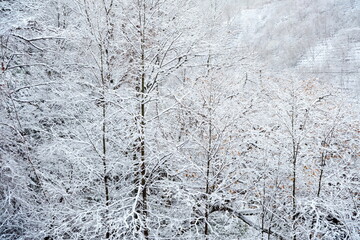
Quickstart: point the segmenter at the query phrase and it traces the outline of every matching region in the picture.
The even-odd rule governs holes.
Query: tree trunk
[[[147,226],[148,209],[147,204],[147,196],[146,173],[146,166],[145,143],[145,129],[146,125],[145,120],[145,113],[146,91],[146,86],[145,79],[146,81],[145,68],[145,36],[146,14],[146,6],[145,1],[141,1],[141,4],[139,1],[139,24],[140,28],[141,48],[141,65],[140,92],[139,97],[140,95],[140,144],[139,148],[140,162],[140,173],[141,177],[140,181],[141,197],[141,203],[139,211],[141,215],[141,220],[143,223],[143,227],[142,232],[145,239],[149,239],[149,230]]]

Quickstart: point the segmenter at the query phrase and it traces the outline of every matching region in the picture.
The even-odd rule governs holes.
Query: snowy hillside
[[[287,72],[296,73],[310,77],[317,77],[323,81],[330,82],[346,90],[350,89],[359,99],[360,91],[360,5],[359,0],[319,0],[315,1],[311,0],[296,1],[290,0],[266,1],[241,1],[232,0],[223,8],[224,20],[237,35],[236,45],[253,50],[258,56],[257,60],[262,62],[266,67],[262,71],[277,72]]]

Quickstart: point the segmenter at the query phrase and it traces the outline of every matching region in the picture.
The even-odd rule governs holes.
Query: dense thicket
[[[267,56],[268,51],[240,48],[235,40],[240,34],[231,23],[231,2],[206,1],[150,0],[80,0],[1,1],[0,58],[0,239],[18,239],[222,239],[359,239],[359,185],[360,127],[357,104],[352,103],[338,90],[317,79],[308,79],[285,73],[280,77],[262,71],[257,56]],[[303,0],[304,6],[313,6]]]

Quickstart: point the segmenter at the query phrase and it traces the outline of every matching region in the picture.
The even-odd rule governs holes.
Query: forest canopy
[[[202,0],[0,0],[0,238],[6,240],[28,240],[171,239],[329,239],[360,239],[360,203],[359,166],[360,150],[359,91],[360,41],[360,2],[353,0],[307,0],[295,1]]]

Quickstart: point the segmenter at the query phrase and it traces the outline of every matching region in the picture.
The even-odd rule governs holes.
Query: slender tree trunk
[[[321,189],[322,185],[322,181],[324,169],[326,156],[326,152],[324,152],[326,151],[322,152],[320,169],[320,173],[319,180],[318,184],[317,197],[320,197]]]
[[[141,49],[141,63],[140,94],[140,144],[139,148],[140,162],[140,173],[141,177],[140,181],[141,197],[141,203],[139,211],[140,212],[143,225],[142,232],[145,239],[149,239],[149,230],[147,226],[148,208],[147,196],[146,173],[146,168],[145,135],[145,129],[146,125],[145,120],[146,88],[145,61],[145,36],[146,14],[146,4],[144,0],[138,2],[139,6],[139,23],[140,27]]]
[[[110,195],[109,190],[108,173],[107,158],[106,153],[107,155],[107,143],[106,139],[107,127],[107,115],[106,106],[107,108],[106,99],[106,80],[104,70],[104,65],[103,46],[104,45],[100,44],[101,58],[100,57],[101,63],[101,67],[100,71],[102,84],[101,100],[102,112],[102,154],[103,174],[104,194],[106,210],[107,211],[108,211],[107,207],[109,206]],[[110,234],[109,230],[105,233],[105,238],[109,238]],[[107,220],[108,216],[107,216],[105,216],[105,222],[109,221]]]
[[[292,208],[293,234],[293,240],[296,240],[296,229],[295,224],[297,207],[296,202],[296,177],[297,157],[297,145],[294,141],[293,152],[293,173],[292,180]]]
[[[322,180],[323,176],[325,163],[326,157],[326,151],[324,150],[321,155],[320,172],[319,180],[318,185],[318,187],[316,195],[319,199],[320,196],[322,184]],[[313,229],[315,225],[316,221],[316,217],[314,214],[313,219],[311,225],[311,232],[309,236],[309,239],[313,239],[315,234],[314,230]]]
[[[147,196],[146,175],[146,166],[145,145],[145,90],[146,92],[145,85],[145,74],[143,71],[141,78],[141,107],[140,105],[141,111],[140,133],[141,134],[140,145],[140,155],[141,167],[140,165],[141,173],[141,183],[140,181],[142,192],[142,215],[144,223],[144,228],[143,232],[145,239],[148,239],[149,232],[147,227],[146,224],[147,214],[148,216],[147,209]],[[144,54],[142,54],[142,61],[144,61]],[[144,64],[142,67],[144,72]]]
[[[296,201],[296,192],[297,174],[296,176],[297,168],[297,162],[299,147],[299,143],[297,139],[296,138],[296,128],[295,124],[296,120],[296,109],[295,102],[293,102],[291,118],[292,142],[292,227],[293,235],[291,239],[296,240],[296,228],[295,224],[297,208]]]
[[[105,99],[103,99],[102,108],[103,125],[102,126],[102,150],[103,158],[102,156],[103,168],[103,179],[104,185],[105,201],[106,209],[109,205],[109,201],[110,199],[109,194],[108,171],[106,153],[107,148],[106,143],[106,130],[107,132],[106,125],[106,104]],[[109,229],[106,233],[105,238],[110,238],[110,232]],[[107,217],[109,216],[106,216],[106,218],[105,222],[107,222],[108,221]],[[104,98],[105,98],[104,94],[103,97]],[[105,210],[108,211],[108,209]]]
[[[205,216],[205,220],[204,233],[206,237],[206,239],[208,239],[207,237],[209,234],[209,223],[208,225],[209,218],[209,214],[210,206],[209,202],[210,188],[210,171],[211,163],[212,155],[211,157],[212,141],[212,128],[211,113],[210,113],[209,132],[209,137],[208,148],[207,159],[206,178],[206,187],[205,191],[206,195]]]
[[[205,198],[206,202],[205,207],[205,220],[204,233],[206,237],[206,239],[208,239],[209,231],[209,222],[208,224],[209,219],[210,203],[209,205],[210,186],[210,177],[211,159],[212,159],[211,154],[211,142],[212,132],[211,128],[212,128],[211,120],[210,119],[209,132],[209,144],[207,160],[206,177],[206,187],[205,191],[206,195]]]
[[[265,228],[265,200],[266,202],[265,197],[266,191],[265,186],[265,182],[263,182],[263,188],[262,205],[261,222],[261,238],[262,240],[266,239],[264,238],[265,230],[264,232]]]
[[[106,106],[105,99],[103,99],[102,108],[102,115],[103,119],[102,130],[102,150],[103,158],[102,156],[103,168],[103,179],[104,183],[105,201],[107,207],[109,204],[109,193],[108,180],[107,165],[106,150],[107,152],[106,139],[106,130],[107,132],[106,125]]]
[[[205,220],[204,233],[206,237],[206,240],[208,239],[209,231],[209,216],[210,208],[209,197],[211,192],[210,187],[210,172],[212,157],[212,139],[213,135],[212,130],[213,127],[212,122],[212,82],[210,82],[210,91],[209,102],[208,111],[209,117],[208,140],[207,158],[206,175],[205,199],[206,202],[205,207]],[[207,77],[209,77],[210,71],[210,58],[211,56],[209,52],[209,56],[207,62],[207,69],[208,67]]]

